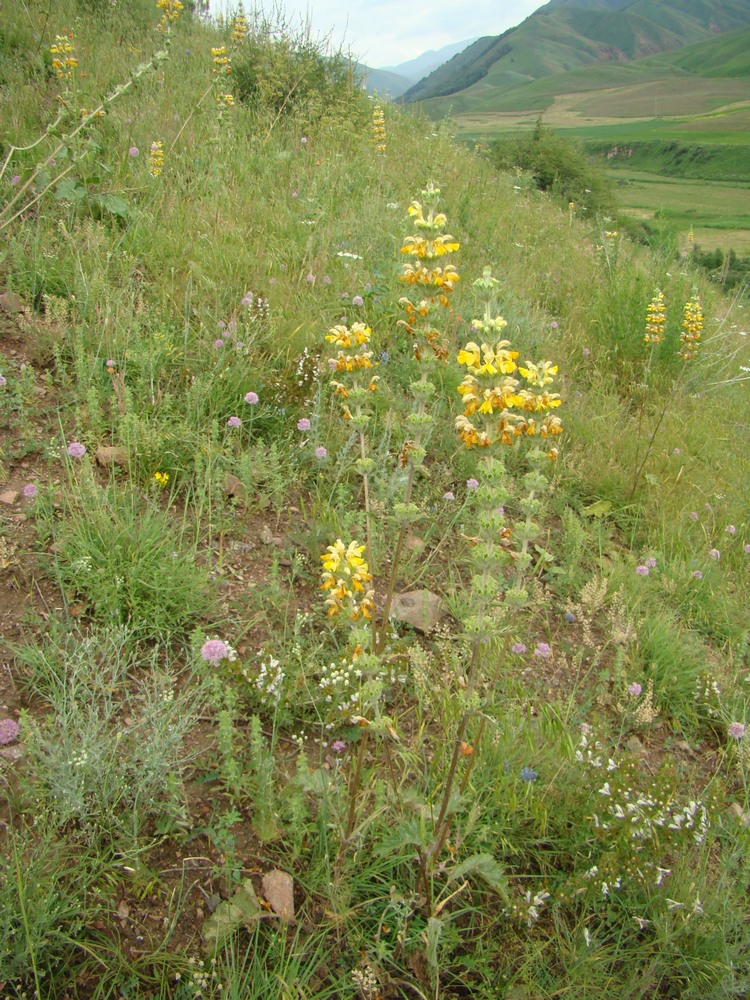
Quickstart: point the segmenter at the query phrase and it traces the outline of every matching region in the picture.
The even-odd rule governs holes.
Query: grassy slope
[[[121,96],[75,149],[77,185],[51,189],[3,230],[1,283],[27,304],[19,318],[3,316],[0,347],[3,488],[38,484],[37,500],[16,499],[0,507],[4,593],[15,609],[2,655],[12,664],[2,699],[21,714],[24,771],[4,756],[0,977],[12,997],[191,997],[198,988],[203,920],[243,880],[278,867],[293,874],[298,922],[287,929],[269,919],[237,931],[205,973],[204,995],[252,996],[356,997],[353,974],[369,964],[384,996],[552,996],[740,996],[746,980],[744,756],[726,735],[729,722],[748,718],[746,596],[750,580],[746,386],[724,384],[748,363],[748,313],[671,255],[653,256],[494,170],[426,121],[386,108],[387,156],[374,149],[370,104],[355,91],[274,91],[286,62],[280,49],[266,63],[264,99],[216,116],[210,49],[228,38],[184,16],[176,27],[170,56]],[[427,473],[416,481],[420,518],[408,539],[399,586],[429,585],[461,616],[479,515],[465,481],[478,473],[477,455],[456,445],[456,349],[472,336],[473,282],[487,265],[500,277],[500,306],[519,359],[548,358],[560,367],[566,433],[552,493],[535,513],[555,562],[529,579],[529,603],[506,634],[529,648],[510,657],[492,643],[478,695],[490,726],[481,741],[472,716],[476,764],[430,888],[438,900],[430,921],[414,858],[432,831],[464,700],[468,655],[459,625],[433,640],[401,628],[384,693],[372,682],[373,725],[356,825],[347,843],[348,788],[363,741],[363,727],[341,722],[320,693],[321,677],[346,650],[347,632],[326,623],[318,590],[320,554],[336,537],[363,537],[362,492],[350,434],[318,361],[325,332],[342,318],[367,321],[382,362],[374,415],[374,544],[380,593],[395,534],[392,512],[404,480],[398,457],[419,371],[402,328],[400,246],[412,227],[405,210],[431,177],[440,182],[461,276],[447,325],[451,363],[437,369]],[[51,25],[41,4],[16,12],[0,132],[22,146],[44,134],[61,92],[44,56],[57,31],[75,24],[82,90],[68,100],[90,108],[160,43],[150,2],[85,17],[71,1]],[[591,817],[602,812],[602,772],[575,759],[584,721],[622,765],[623,779],[670,802],[711,801],[711,832],[703,847],[664,829],[634,854],[628,831],[602,833]],[[675,360],[683,306],[696,283],[705,303],[704,353],[692,368]],[[53,137],[13,157],[1,179],[5,207],[52,148]],[[668,302],[668,339],[650,358],[643,346],[645,309],[658,285]],[[257,688],[261,662],[280,659],[290,682],[278,709]],[[509,452],[507,515],[515,533],[523,521],[522,462]],[[239,661],[206,668],[198,652],[205,637],[220,635],[239,650]],[[89,460],[101,443],[127,449],[128,469],[99,469]],[[267,298],[271,316],[250,319],[241,301],[249,289]],[[157,138],[165,145],[161,176],[149,175],[147,151]],[[65,457],[73,439],[89,449],[81,462]],[[627,690],[652,685],[655,708]],[[227,473],[244,488],[229,496]],[[657,864],[671,875],[657,886]]]

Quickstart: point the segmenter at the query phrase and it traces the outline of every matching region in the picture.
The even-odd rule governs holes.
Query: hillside
[[[562,75],[578,70],[586,72],[600,65],[621,64],[663,52],[669,52],[750,25],[750,0],[724,0],[711,4],[698,0],[686,4],[664,0],[611,4],[594,0],[584,5],[566,0],[555,0],[531,15],[520,25],[494,38],[486,38],[458,55],[403,95],[407,102],[420,101],[430,114],[443,114],[449,105],[457,112],[534,108],[545,106],[534,86],[541,78],[556,76],[555,93],[561,93]]]
[[[214,22],[177,0],[30,0],[3,5],[0,26],[0,934],[0,995],[6,1000],[380,1000],[740,999],[750,983],[750,925],[747,920],[750,750],[749,304],[665,242],[653,254],[583,207],[543,195],[529,171],[503,172],[428,119],[362,93],[348,65],[309,37],[237,14]]]

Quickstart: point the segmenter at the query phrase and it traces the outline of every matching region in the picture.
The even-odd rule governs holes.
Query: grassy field
[[[666,243],[652,254],[601,219],[581,217],[453,140],[449,128],[372,101],[352,85],[347,66],[275,20],[206,22],[173,1],[28,0],[1,12],[0,343],[0,993],[11,1000],[433,1000],[741,999],[750,989],[750,733],[750,515],[748,511],[750,313]]]

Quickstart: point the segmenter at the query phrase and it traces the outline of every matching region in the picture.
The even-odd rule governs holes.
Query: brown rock
[[[223,482],[224,488],[227,494],[243,501],[247,500],[247,492],[246,488],[239,478],[230,473],[226,473]]]
[[[394,594],[391,610],[391,617],[405,623],[422,632],[430,632],[448,610],[439,596],[427,590],[416,590],[410,592]]]
[[[96,460],[98,464],[104,467],[123,466],[127,465],[129,457],[127,448],[115,446],[107,446],[101,445],[97,448],[96,455]]]
[[[263,893],[274,912],[284,921],[288,921],[294,919],[293,880],[292,876],[280,870],[272,870],[264,875],[262,879]]]
[[[0,294],[0,311],[11,314],[18,313],[22,313],[27,311],[27,307],[23,300],[15,293],[5,291]]]
[[[19,491],[15,490],[8,490],[0,493],[0,503],[9,506],[13,505],[17,500],[19,496]]]

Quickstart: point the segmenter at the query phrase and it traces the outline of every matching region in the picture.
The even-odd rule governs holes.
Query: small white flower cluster
[[[577,762],[595,769],[605,768],[609,773],[617,770],[617,765],[613,758],[607,756],[604,752],[600,741],[591,738],[593,730],[589,724],[583,723],[580,727],[581,736],[575,752],[575,758]]]
[[[696,845],[702,845],[709,828],[708,810],[700,801],[692,800],[686,805],[681,806],[673,800],[643,793],[628,787],[613,791],[608,781],[598,791],[608,802],[606,814],[602,819],[595,813],[593,817],[594,825],[604,830],[610,830],[620,828],[626,830],[631,839],[643,841],[659,840],[659,830],[683,831],[690,830]]]
[[[283,684],[285,679],[285,672],[278,659],[270,655],[267,662],[262,659],[258,673],[254,681],[254,685],[260,696],[261,703],[278,705],[281,701]]]
[[[361,969],[354,969],[352,972],[352,981],[355,988],[364,1000],[374,1000],[378,993],[379,989],[379,981],[376,973],[372,966],[368,965]]]
[[[335,706],[337,712],[348,717],[355,713],[359,707],[362,675],[362,671],[349,661],[345,659],[338,664],[332,663],[321,668],[318,686],[323,694],[326,703]]]
[[[210,967],[206,968],[203,964],[199,964],[194,956],[188,960],[189,968],[189,979],[185,979],[178,973],[175,977],[184,992],[192,998],[210,998],[222,993],[224,987],[217,977],[217,962],[215,958],[211,959]]]
[[[71,569],[77,572],[83,572],[87,573],[91,571],[93,567],[92,556],[85,555],[74,561],[71,565]]]
[[[719,685],[711,672],[707,670],[702,672],[697,678],[694,699],[709,718],[719,718],[721,714],[721,691]]]
[[[519,923],[523,923],[530,928],[538,921],[546,902],[550,897],[550,893],[544,890],[534,893],[528,889],[520,900],[513,903],[503,911],[505,916]]]
[[[623,884],[623,880],[620,875],[609,881],[603,878],[599,883],[602,895],[605,899],[609,897],[611,891],[621,888]],[[600,874],[599,867],[596,864],[584,873],[584,878],[591,881],[595,881]]]

